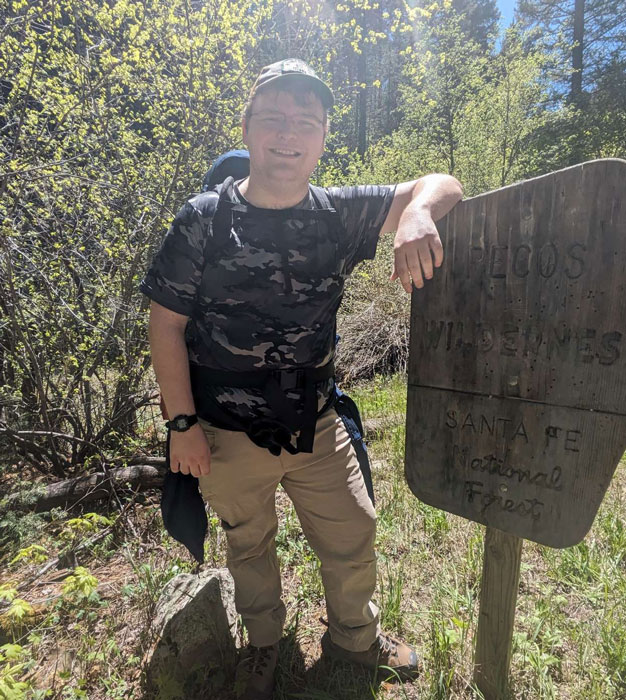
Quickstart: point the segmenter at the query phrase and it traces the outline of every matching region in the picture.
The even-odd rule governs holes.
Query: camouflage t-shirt
[[[313,188],[297,207],[277,210],[259,208],[249,204],[234,185],[222,192],[219,208],[212,222],[207,192],[190,198],[179,210],[140,288],[151,299],[172,311],[191,317],[185,331],[190,364],[225,371],[321,367],[334,358],[336,312],[341,302],[345,280],[360,261],[374,258],[379,235],[393,200],[396,186],[357,186],[325,189],[336,212],[321,209]],[[259,390],[212,386],[211,396],[226,410],[242,420],[274,416]],[[324,404],[333,387],[332,379],[318,384],[318,407]],[[297,390],[286,394],[299,414],[302,409],[302,397]]]

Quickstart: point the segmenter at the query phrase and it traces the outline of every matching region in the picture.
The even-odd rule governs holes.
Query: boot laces
[[[263,675],[266,668],[268,668],[268,664],[272,651],[272,647],[256,647],[251,645],[249,648],[249,653],[245,660],[246,667],[250,674]]]
[[[397,650],[397,642],[393,638],[389,636],[384,634],[379,634],[379,647],[382,652],[390,657],[395,655]]]

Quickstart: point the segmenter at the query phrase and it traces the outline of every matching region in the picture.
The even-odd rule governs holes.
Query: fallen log
[[[398,425],[398,421],[393,418],[369,418],[362,421],[366,439],[380,439],[384,433],[392,429]]]
[[[151,463],[106,469],[104,472],[82,476],[23,491],[18,491],[5,497],[2,504],[2,511],[27,511],[44,512],[56,507],[64,507],[111,497],[115,490],[127,488],[135,492],[162,487],[165,474],[165,458],[151,458]]]

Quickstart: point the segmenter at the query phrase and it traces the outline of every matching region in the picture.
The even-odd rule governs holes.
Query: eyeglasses
[[[311,135],[317,132],[323,127],[323,123],[313,117],[307,116],[297,116],[291,117],[279,112],[268,112],[262,111],[249,115],[255,117],[258,125],[263,129],[267,131],[281,131],[287,129],[287,123],[291,122],[295,131],[300,135]]]

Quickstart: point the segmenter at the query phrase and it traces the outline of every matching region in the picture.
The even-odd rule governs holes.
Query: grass
[[[325,628],[318,619],[326,614],[317,558],[304,538],[291,503],[280,488],[277,497],[280,524],[277,545],[288,612],[275,697],[320,700],[468,699],[481,697],[472,687],[472,662],[479,603],[484,530],[481,526],[420,503],[410,492],[403,477],[405,382],[400,376],[351,388],[365,421],[376,421],[375,439],[369,444],[377,502],[379,581],[376,597],[385,629],[415,644],[424,660],[425,673],[412,683],[378,679],[366,671],[320,658],[319,639]],[[2,618],[5,639],[0,640],[0,699],[43,698],[106,700],[141,698],[142,659],[151,642],[150,623],[159,594],[174,575],[195,569],[187,552],[163,531],[156,492],[142,503],[132,503],[124,515],[100,510],[112,522],[110,535],[91,550],[81,553],[69,569],[52,570],[13,596],[22,603],[9,603],[11,585],[27,580],[67,543],[68,527],[75,543],[105,522],[66,513],[41,521],[30,539],[24,527],[19,544],[6,545],[0,559],[0,592],[13,612],[13,619]],[[510,674],[512,697],[523,699],[563,698],[597,700],[626,698],[626,471],[620,465],[589,534],[581,544],[563,551],[524,542]],[[218,519],[211,515],[206,545],[207,567],[225,565],[225,538]],[[231,699],[226,687],[218,698]]]

